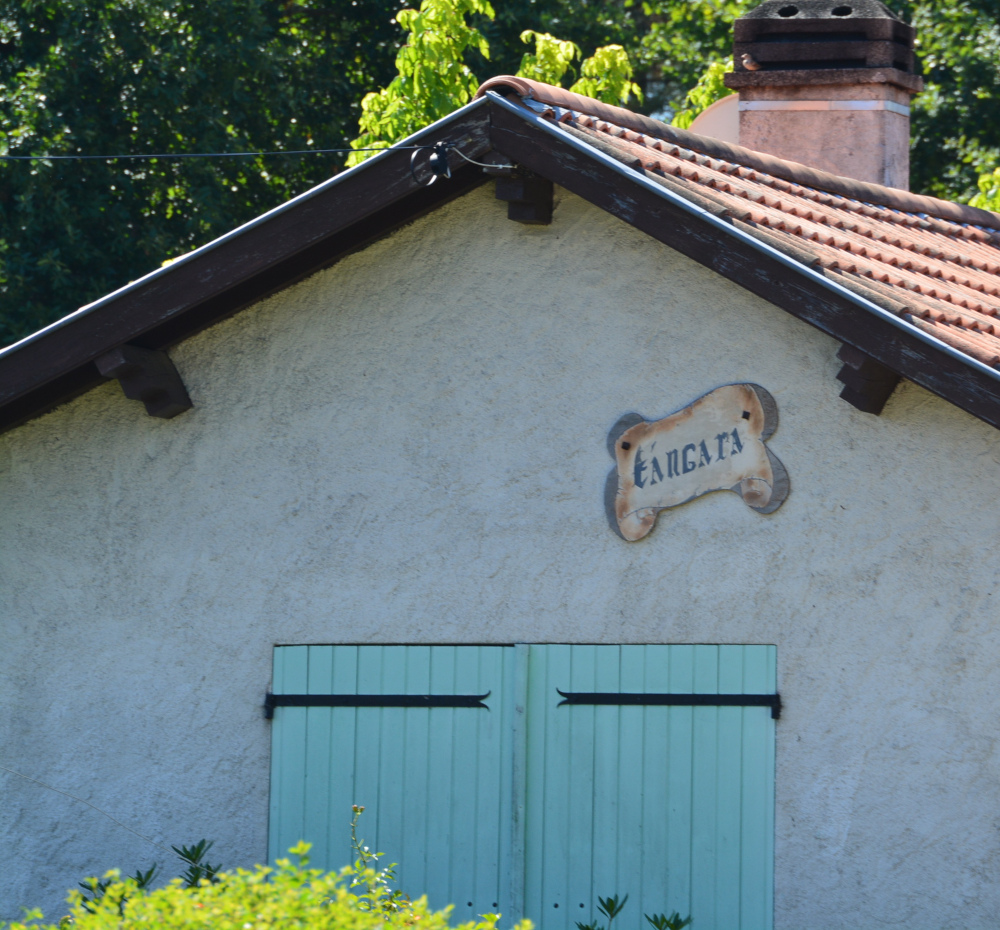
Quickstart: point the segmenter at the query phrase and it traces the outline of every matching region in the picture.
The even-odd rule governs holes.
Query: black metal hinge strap
[[[780,694],[704,694],[682,693],[614,693],[602,692],[592,693],[556,691],[564,699],[556,706],[571,705],[631,706],[755,706],[770,707],[772,719],[779,719],[782,707]]]
[[[481,695],[447,695],[339,694],[266,694],[264,706],[266,719],[272,719],[274,715],[274,708],[279,706],[296,707],[421,707],[479,708],[489,709],[483,701],[490,696],[491,691]]]

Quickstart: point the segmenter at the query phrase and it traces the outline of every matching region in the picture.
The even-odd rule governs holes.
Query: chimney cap
[[[877,0],[767,0],[737,19],[734,24],[734,70],[725,76],[726,86],[737,90],[743,87],[884,83],[897,85],[914,94],[923,88],[914,54],[915,30]]]
[[[765,19],[781,21],[826,20],[845,22],[861,19],[887,19],[901,21],[894,13],[878,0],[768,0],[744,15],[739,19]]]

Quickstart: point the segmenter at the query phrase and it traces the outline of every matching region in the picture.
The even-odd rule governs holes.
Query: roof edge
[[[0,347],[0,359],[105,306],[153,284],[161,277],[175,274],[179,268],[190,262],[199,260],[212,251],[279,216],[286,213],[342,184],[348,183],[358,173],[370,169],[374,165],[464,116],[482,103],[477,98],[438,120],[383,149],[356,165],[339,171],[325,180],[193,249],[174,258],[131,281],[89,302],[13,343]]]
[[[399,143],[179,259],[65,317],[0,352],[0,434],[108,380],[94,362],[105,353],[126,344],[159,352],[320,270],[486,181],[490,177],[473,165],[491,150],[489,103],[478,99]],[[448,152],[451,174],[429,187],[413,176],[407,143],[431,146],[437,142],[459,143],[463,151]]]
[[[499,108],[492,119],[495,148],[534,171],[555,181],[630,225],[736,283],[838,341],[853,346],[888,368],[995,428],[1000,430],[1000,370],[933,335],[912,321],[880,305],[878,301],[811,267],[806,254],[791,254],[783,241],[779,247],[774,237],[753,235],[703,202],[695,202],[688,193],[660,183],[663,179],[567,132],[566,128],[521,104],[490,91]],[[576,159],[555,162],[544,142],[552,139],[591,159],[588,167]],[[658,202],[689,216],[696,224],[681,222],[651,205]],[[606,187],[593,162],[610,171],[614,180]],[[722,237],[732,246],[719,253]],[[521,128],[521,120],[531,128],[526,133]],[[509,120],[516,115],[517,125]]]
[[[557,87],[529,79],[505,75],[486,80],[475,94],[479,98],[489,91],[512,93],[548,105],[579,111],[630,130],[656,137],[715,158],[732,162],[808,187],[840,195],[866,203],[882,205],[911,213],[924,214],[961,223],[1000,231],[1000,214],[923,195],[839,176],[790,161],[677,128],[658,120]]]
[[[733,222],[732,217],[719,215],[708,203],[698,201],[687,192],[681,192],[644,169],[630,164],[624,159],[577,137],[578,133],[566,134],[566,127],[558,127],[532,113],[522,116],[546,133],[565,135],[569,145],[635,181],[658,196],[670,201],[727,235],[743,241],[756,251],[775,259],[791,271],[831,292],[838,294],[849,302],[886,322],[898,330],[907,333],[968,367],[987,375],[992,381],[1000,383],[1000,370],[930,334],[886,307],[868,293],[863,294],[812,266],[811,257],[805,248],[790,249],[786,243],[776,244],[778,238],[771,232],[752,231],[744,224]],[[508,101],[501,101],[508,108],[515,109]],[[1000,429],[1000,424],[992,423],[996,428]],[[802,319],[803,315],[792,313]]]

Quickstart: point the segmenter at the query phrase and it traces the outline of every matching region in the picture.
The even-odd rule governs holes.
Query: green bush
[[[70,914],[57,925],[40,925],[41,913],[28,913],[26,921],[6,924],[7,930],[85,930],[259,930],[279,926],[285,930],[377,930],[381,928],[412,927],[424,930],[449,930],[448,910],[431,912],[424,897],[414,902],[390,890],[386,869],[369,868],[362,860],[336,874],[308,868],[308,844],[302,843],[290,850],[300,861],[281,859],[274,868],[264,866],[220,872],[188,889],[181,877],[156,890],[142,889],[134,878],[120,879],[117,872],[107,873],[100,898],[87,900],[79,890],[70,892]],[[462,924],[459,930],[494,930],[500,915],[483,915],[481,921]],[[531,923],[523,920],[514,930],[531,930]]]

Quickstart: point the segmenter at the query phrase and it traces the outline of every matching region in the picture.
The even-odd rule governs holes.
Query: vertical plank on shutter
[[[645,731],[645,707],[621,707],[619,714],[619,727],[617,747],[618,766],[617,787],[619,802],[617,833],[616,877],[613,886],[615,893],[629,895],[628,911],[631,924],[637,926],[645,899],[642,863],[644,857],[646,833],[662,831],[660,816],[646,824],[642,815],[642,792],[643,758],[647,744],[656,741],[656,735]],[[647,650],[655,647],[624,645],[619,648],[619,686],[622,691],[641,694],[646,691],[644,658]]]
[[[475,891],[477,879],[477,848],[479,839],[476,820],[479,788],[479,776],[477,744],[480,721],[490,711],[455,710],[453,714],[452,744],[452,796],[449,814],[451,819],[451,870],[448,898],[454,905],[453,914],[456,920],[464,922],[472,919],[477,910],[482,910]],[[473,647],[470,653],[456,651],[452,687],[454,693],[475,693],[479,682],[479,649]]]
[[[313,845],[309,856],[317,861],[330,861],[331,821],[329,803],[330,757],[328,745],[333,708],[312,707],[305,709],[306,747],[304,797],[304,838]],[[332,654],[329,648],[310,646],[308,650],[307,684],[303,691],[308,694],[331,693],[333,668]]]
[[[554,710],[547,726],[545,749],[545,780],[543,784],[546,846],[553,847],[547,860],[542,878],[542,896],[539,915],[543,926],[557,928],[566,925],[569,851],[571,842],[571,813],[567,796],[571,770],[569,722],[573,708],[558,708],[558,689],[567,690],[572,674],[573,646],[551,646],[546,649],[546,671],[548,682],[547,705]]]
[[[743,718],[742,800],[741,821],[741,930],[767,930],[773,925],[774,753],[774,723],[769,713],[746,707]],[[747,693],[773,693],[776,689],[776,650],[774,646],[747,648],[744,660],[744,680]]]
[[[357,795],[354,774],[354,753],[357,725],[357,710],[350,707],[332,708],[329,744],[330,772],[328,809],[330,813],[331,856],[323,862],[317,859],[312,860],[328,868],[337,869],[353,861],[356,854],[351,847],[349,825],[353,816],[352,808],[354,804],[364,804]],[[333,679],[331,693],[358,694],[358,647],[353,646],[326,647],[332,655]],[[369,822],[362,820],[361,827],[363,832]]]
[[[569,729],[568,789],[569,843],[569,863],[565,922],[572,928],[575,921],[589,922],[594,907],[593,874],[594,822],[593,758],[595,753],[593,708],[582,706],[557,706],[554,713],[562,717]],[[572,664],[568,690],[578,692],[596,691],[597,673],[597,646],[572,646]],[[549,698],[558,704],[558,693]]]
[[[765,757],[767,772],[765,783],[760,793],[761,802],[765,809],[765,824],[762,833],[762,858],[766,871],[766,916],[763,926],[770,929],[773,925],[774,848],[775,824],[776,733],[774,718],[765,718],[765,734],[763,739],[766,743]],[[777,692],[777,649],[773,646],[768,648],[768,671],[770,683],[769,687],[772,692]]]
[[[620,799],[619,786],[619,740],[622,709],[616,706],[597,706],[593,708],[594,722],[594,810],[593,897],[625,892],[618,888],[618,846],[617,839]],[[620,646],[596,646],[596,692],[617,692],[621,690],[620,666]]]
[[[476,882],[473,890],[476,915],[501,912],[507,918],[503,926],[509,926],[512,913],[506,896],[510,887],[510,868],[512,756],[511,743],[514,710],[512,705],[514,662],[513,649],[479,648],[479,674],[474,693],[491,692],[486,701],[489,711],[478,715],[478,759],[479,787],[475,816],[476,836]]]
[[[514,647],[512,700],[513,710],[510,749],[511,763],[509,864],[508,893],[504,926],[509,928],[510,922],[520,919],[526,912],[526,863],[525,852],[527,805],[528,707],[531,647],[525,644],[519,644]]]
[[[452,902],[451,883],[453,872],[453,854],[454,822],[452,816],[452,795],[457,786],[453,785],[453,738],[456,710],[452,708],[437,708],[430,712],[433,716],[429,733],[428,772],[428,835],[441,838],[444,842],[435,843],[433,854],[436,860],[429,872],[425,891],[432,907],[442,907]],[[455,693],[455,647],[434,647],[431,656],[431,693]]]
[[[268,847],[268,862],[273,863],[277,857],[277,852],[280,848],[280,838],[281,821],[286,813],[281,809],[280,798],[280,791],[284,776],[284,729],[272,721],[271,734],[271,747],[269,773]],[[271,689],[274,694],[283,692],[284,676],[284,653],[279,647],[273,651],[272,664]],[[275,720],[279,719],[275,711]]]
[[[469,711],[476,721],[475,752],[477,791],[472,820],[475,831],[474,842],[476,869],[472,895],[474,916],[501,911],[510,919],[510,911],[504,899],[509,887],[510,829],[512,764],[510,738],[513,721],[513,709],[510,698],[513,686],[513,648],[476,647],[477,675],[471,684],[473,694],[490,693],[486,700],[488,711]]]
[[[406,773],[403,763],[403,746],[406,709],[398,707],[359,708],[359,719],[363,721],[372,720],[378,735],[378,761],[376,817],[368,825],[374,828],[374,837],[378,852],[385,853],[379,865],[397,864],[399,881],[402,887],[409,887],[411,877],[403,874],[408,867],[402,855],[404,838],[403,821],[405,805]],[[380,660],[379,683],[370,693],[406,693],[406,662],[408,647],[402,646],[378,646]]]
[[[366,808],[359,825],[358,837],[372,851],[379,851],[377,829],[379,814],[378,781],[380,766],[380,708],[357,708],[353,710],[355,721],[353,756],[353,781],[357,804]],[[381,689],[381,646],[358,647],[357,682],[358,693],[363,694],[379,693]]]
[[[669,808],[668,819],[669,832],[667,842],[669,853],[667,872],[668,891],[665,908],[680,911],[682,917],[694,912],[692,887],[693,877],[693,820],[692,816],[693,786],[694,707],[668,707],[668,764],[667,773]],[[695,646],[679,645],[671,647],[669,655],[669,691],[676,693],[691,693],[695,692],[694,671]]]
[[[277,789],[272,792],[272,823],[269,840],[269,857],[271,861],[286,855],[287,849],[305,837],[304,794],[306,763],[306,741],[305,714],[291,712],[294,708],[276,708],[275,719],[279,721],[279,726],[275,728],[277,745],[272,751],[272,785]],[[307,684],[308,662],[308,646],[275,649],[273,693],[304,693]]]
[[[717,900],[715,841],[717,833],[718,747],[718,727],[719,707],[695,707],[692,770],[692,913],[696,913],[700,924],[712,928],[717,928],[716,914]],[[698,645],[694,651],[694,693],[718,693],[718,646]]]
[[[715,883],[716,921],[719,927],[740,928],[740,923],[742,764],[742,726],[744,714],[749,710],[756,710],[758,716],[765,716],[760,708],[720,707],[718,711],[717,781],[715,850],[716,870]],[[718,646],[718,688],[720,693],[744,693],[743,662],[746,646]]]
[[[525,794],[524,849],[525,872],[524,885],[524,915],[530,918],[536,926],[542,926],[543,881],[547,860],[545,845],[550,824],[546,817],[545,799],[543,789],[546,777],[546,757],[545,748],[552,715],[545,710],[546,702],[550,700],[547,661],[547,648],[532,645],[529,650],[529,669],[526,711],[526,763],[527,769]]]
[[[675,866],[674,850],[670,838],[673,822],[671,815],[669,790],[670,786],[668,758],[670,707],[646,707],[641,709],[644,741],[641,766],[641,816],[644,827],[642,838],[642,858],[640,876],[642,893],[641,910],[642,914],[668,913],[687,904],[675,904],[670,897],[669,877]],[[643,651],[645,691],[652,693],[666,693],[670,691],[669,666],[670,646],[649,646]]]
[[[429,779],[427,756],[430,737],[431,714],[423,708],[405,709],[405,732],[402,749],[403,770],[405,774],[407,792],[402,814],[402,840],[399,853],[400,879],[404,878],[401,870],[406,869],[404,891],[418,896],[426,886],[431,865],[427,860],[427,847],[429,824]],[[407,649],[405,682],[401,682],[403,693],[431,694],[431,646],[412,646]]]

